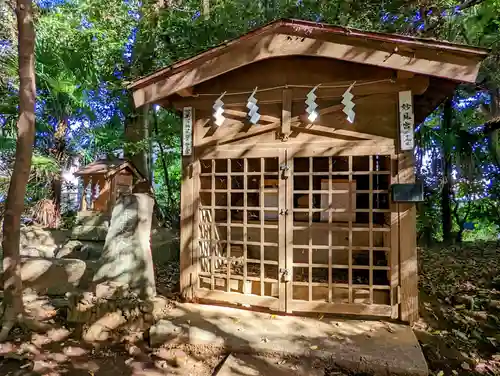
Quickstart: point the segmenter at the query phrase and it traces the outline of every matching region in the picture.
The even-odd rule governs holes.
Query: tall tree
[[[453,111],[452,98],[449,98],[444,104],[442,127],[442,155],[443,175],[443,179],[441,192],[442,212],[443,241],[446,243],[451,242],[452,238],[452,223],[451,200],[451,193],[453,185],[452,178],[452,148],[450,140],[452,129],[452,121]]]
[[[16,9],[18,32],[19,89],[19,117],[17,125],[18,130],[17,137],[14,169],[8,192],[3,228],[3,277],[4,289],[3,312],[3,325],[0,334],[0,341],[4,341],[12,328],[22,317],[24,313],[22,294],[20,251],[20,225],[21,217],[24,207],[24,198],[30,173],[31,163],[35,133],[35,101],[36,95],[34,49],[35,43],[35,32],[33,22],[32,0],[17,0]]]

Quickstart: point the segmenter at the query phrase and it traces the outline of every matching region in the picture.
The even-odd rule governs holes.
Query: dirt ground
[[[495,243],[466,243],[461,247],[437,247],[426,249],[420,249],[420,320],[413,328],[420,342],[430,369],[434,375],[500,375],[500,277],[499,273],[500,261],[500,246]]]
[[[432,375],[500,375],[500,277],[498,273],[500,266],[500,246],[495,243],[476,243],[446,248],[440,247],[420,249],[420,319],[413,328],[421,345]],[[24,376],[31,375],[96,375],[108,376],[120,374],[124,376],[133,375],[150,376],[169,375],[212,376],[228,354],[222,349],[185,347],[155,350],[150,349],[145,341],[134,344],[103,345],[98,348],[83,344],[72,338],[72,330],[66,328],[60,312],[54,312],[53,320],[57,323],[56,328],[45,335],[25,333],[18,329],[13,332],[9,343],[0,344],[0,375]],[[175,260],[155,264],[158,292],[176,300],[174,292],[178,287],[179,269]],[[338,369],[333,365],[320,362],[309,365],[317,376],[346,376],[350,373]],[[289,375],[300,374],[300,367],[304,365],[304,359],[282,358],[271,358],[271,362],[290,371]]]
[[[113,376],[117,375],[130,376],[158,376],[163,375],[208,376],[215,375],[228,354],[222,349],[206,347],[180,346],[173,349],[161,348],[152,350],[144,343],[102,346],[98,348],[83,344],[70,338],[64,339],[55,330],[52,342],[50,335],[46,336],[36,335],[30,339],[19,333],[18,341],[14,338],[11,344],[0,346],[0,353],[9,353],[0,360],[0,376],[37,376],[41,375],[56,376],[61,375],[82,376],[86,375],[99,376]],[[271,357],[264,357],[269,362],[284,375],[297,376],[306,374],[310,376],[366,376],[361,374],[352,374],[319,360],[302,359],[290,357]]]
[[[222,348],[218,348],[183,345],[175,348],[151,349],[146,340],[133,343],[111,344],[102,344],[98,347],[83,343],[75,338],[72,328],[67,326],[64,317],[64,309],[57,311],[49,311],[42,313],[53,325],[54,329],[44,334],[29,333],[18,328],[12,331],[9,341],[0,345],[0,376],[57,376],[61,375],[81,376],[85,375],[98,376],[158,376],[162,375],[207,376],[215,375],[225,359],[229,354]],[[269,356],[265,358],[278,369],[291,376],[307,374],[311,376],[351,376],[349,372],[340,370],[332,364],[321,361],[286,357]],[[174,300],[179,299],[175,291],[178,287],[179,271],[177,262],[166,262],[161,265],[155,264],[158,291]],[[304,367],[309,371],[305,374]]]

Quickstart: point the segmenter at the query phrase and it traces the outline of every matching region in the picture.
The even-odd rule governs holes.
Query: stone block
[[[106,282],[100,283],[96,285],[96,291],[95,296],[99,299],[116,299],[123,298],[127,295],[129,288],[128,284],[119,282],[108,281]]]
[[[40,245],[36,246],[20,247],[20,253],[21,257],[32,257],[51,258],[55,257],[55,255],[57,247],[55,246],[47,246]]]
[[[94,260],[98,259],[101,255],[104,247],[104,242],[83,241],[77,240],[68,240],[62,247],[58,248],[55,252],[55,256],[51,257],[62,258],[74,258],[84,260]]]
[[[160,320],[149,328],[149,339],[151,347],[157,347],[163,345],[164,343],[180,336],[182,332],[181,328],[175,325],[169,320]]]
[[[121,196],[113,208],[110,226],[106,238],[104,249],[100,259],[101,266],[94,278],[95,283],[110,281],[128,284],[131,292],[142,298],[156,296],[153,263],[150,247],[150,238],[154,201],[148,194],[136,193],[134,194]]]
[[[87,211],[83,212],[79,212],[75,220],[75,224],[81,226],[98,227],[109,228],[110,218],[109,214],[100,212]]]
[[[20,243],[21,247],[32,247],[45,246],[54,247],[64,242],[68,235],[68,231],[59,230],[47,229],[37,226],[27,226],[21,228],[20,233]]]
[[[99,226],[94,226],[78,225],[73,228],[71,233],[70,238],[74,240],[89,241],[105,241],[108,230],[107,227]]]
[[[100,258],[102,254],[104,247],[104,242],[83,242],[82,250],[81,251],[86,253],[87,255],[87,260],[96,260]]]
[[[75,291],[78,289],[86,289],[90,287],[93,276],[98,268],[98,263],[95,261],[85,261],[74,259],[41,258],[29,257],[21,257],[21,275],[24,288],[29,288],[40,294],[57,295],[63,295],[69,292]],[[3,280],[3,275],[0,274],[0,279]]]
[[[87,259],[86,252],[82,251],[83,243],[77,240],[71,240],[66,242],[63,246],[57,249],[53,257],[60,258],[71,258],[84,260]]]

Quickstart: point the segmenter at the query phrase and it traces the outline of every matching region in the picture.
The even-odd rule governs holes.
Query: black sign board
[[[423,185],[420,183],[412,183],[410,184],[391,184],[391,194],[393,202],[424,202]]]

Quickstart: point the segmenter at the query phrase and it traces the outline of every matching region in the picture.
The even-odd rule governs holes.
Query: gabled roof
[[[411,37],[393,34],[369,32],[307,21],[282,19],[270,23],[232,40],[187,59],[175,63],[148,76],[138,79],[128,87],[134,91],[134,102],[137,107],[156,102],[235,69],[270,58],[296,55],[324,57],[404,71],[452,80],[458,82],[475,82],[481,61],[487,56],[488,50],[479,48],[428,39]]]
[[[137,178],[143,178],[142,174],[128,161],[123,159],[113,158],[115,159],[101,159],[93,162],[81,168],[74,173],[74,175],[79,176],[99,175],[103,175],[108,178],[125,169],[129,169]]]

